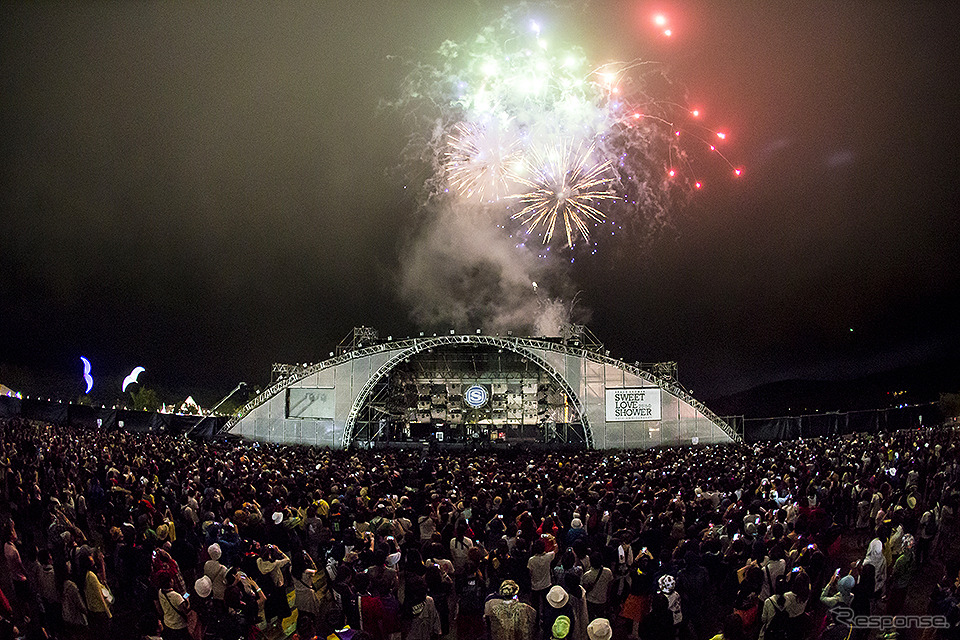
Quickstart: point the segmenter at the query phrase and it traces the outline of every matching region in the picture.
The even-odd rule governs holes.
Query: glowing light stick
[[[91,364],[87,358],[81,356],[80,358],[84,366],[84,370],[83,377],[86,383],[86,388],[84,393],[88,395],[92,388],[94,383],[93,378],[91,374]]]
[[[122,391],[126,392],[125,391],[128,385],[132,383],[137,383],[139,374],[146,370],[141,366],[137,366],[124,380],[122,386]]]

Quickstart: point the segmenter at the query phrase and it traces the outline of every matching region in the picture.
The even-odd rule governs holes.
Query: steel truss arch
[[[537,354],[517,344],[522,339],[504,338],[497,336],[467,335],[452,336],[413,339],[411,344],[392,356],[365,382],[353,404],[347,418],[343,434],[341,446],[345,449],[349,447],[353,440],[355,426],[358,415],[376,384],[388,374],[402,361],[412,356],[436,347],[453,345],[458,346],[468,346],[477,345],[490,346],[508,350],[528,358],[545,371],[563,390],[571,400],[578,415],[583,429],[585,444],[588,449],[593,448],[593,438],[588,419],[580,398],[563,376]]]
[[[555,366],[545,360],[541,354],[552,353],[578,358],[584,363],[593,363],[612,366],[636,377],[644,382],[661,388],[696,410],[734,442],[742,442],[742,436],[730,425],[693,397],[671,375],[663,375],[658,368],[653,372],[634,364],[630,364],[579,344],[540,338],[462,334],[450,334],[383,342],[350,350],[316,364],[299,366],[293,365],[284,370],[285,375],[243,406],[221,429],[220,434],[230,431],[246,417],[263,405],[273,402],[275,397],[309,377],[322,371],[364,359],[387,355],[386,361],[375,369],[353,398],[344,425],[339,444],[345,447],[350,445],[355,435],[356,422],[361,409],[368,400],[375,385],[404,359],[435,347],[450,346],[489,346],[507,350],[529,359],[547,373],[571,400],[580,419],[587,447],[593,448],[596,439],[583,399]]]

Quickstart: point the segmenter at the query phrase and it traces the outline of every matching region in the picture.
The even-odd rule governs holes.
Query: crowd
[[[0,422],[0,527],[4,558],[0,565],[0,638],[163,638],[185,640],[338,636],[342,640],[624,640],[781,640],[787,638],[868,638],[917,601],[936,623],[926,637],[955,637],[960,614],[960,433],[946,429],[723,446],[626,451],[464,453],[454,456],[422,450],[345,452],[234,441],[198,443],[186,439],[120,432],[84,431],[16,419]],[[888,616],[875,632],[861,623],[870,614]],[[921,598],[912,592],[922,583],[931,587]]]

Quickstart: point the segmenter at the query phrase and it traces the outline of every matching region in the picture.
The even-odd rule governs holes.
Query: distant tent
[[[1,383],[0,384],[0,395],[4,396],[8,396],[19,397],[19,394],[12,389]]]
[[[202,413],[200,407],[194,400],[192,396],[188,396],[186,400],[181,404],[178,410],[178,413],[185,414],[191,414],[198,415]]]

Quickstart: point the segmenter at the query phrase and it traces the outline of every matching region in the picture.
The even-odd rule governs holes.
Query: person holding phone
[[[856,584],[856,579],[849,574],[840,579],[841,570],[838,568],[833,574],[821,592],[820,601],[830,609],[823,621],[823,631],[818,637],[825,639],[844,638],[848,637],[850,630],[849,626],[835,619],[833,609],[840,607],[850,607],[854,598],[853,589]]]
[[[486,536],[486,543],[488,548],[495,548],[506,532],[506,526],[504,522],[502,513],[497,513],[485,524]]]
[[[163,625],[162,633],[164,640],[190,640],[188,629],[189,593],[180,593],[174,587],[174,579],[170,576],[166,576],[157,597]]]

